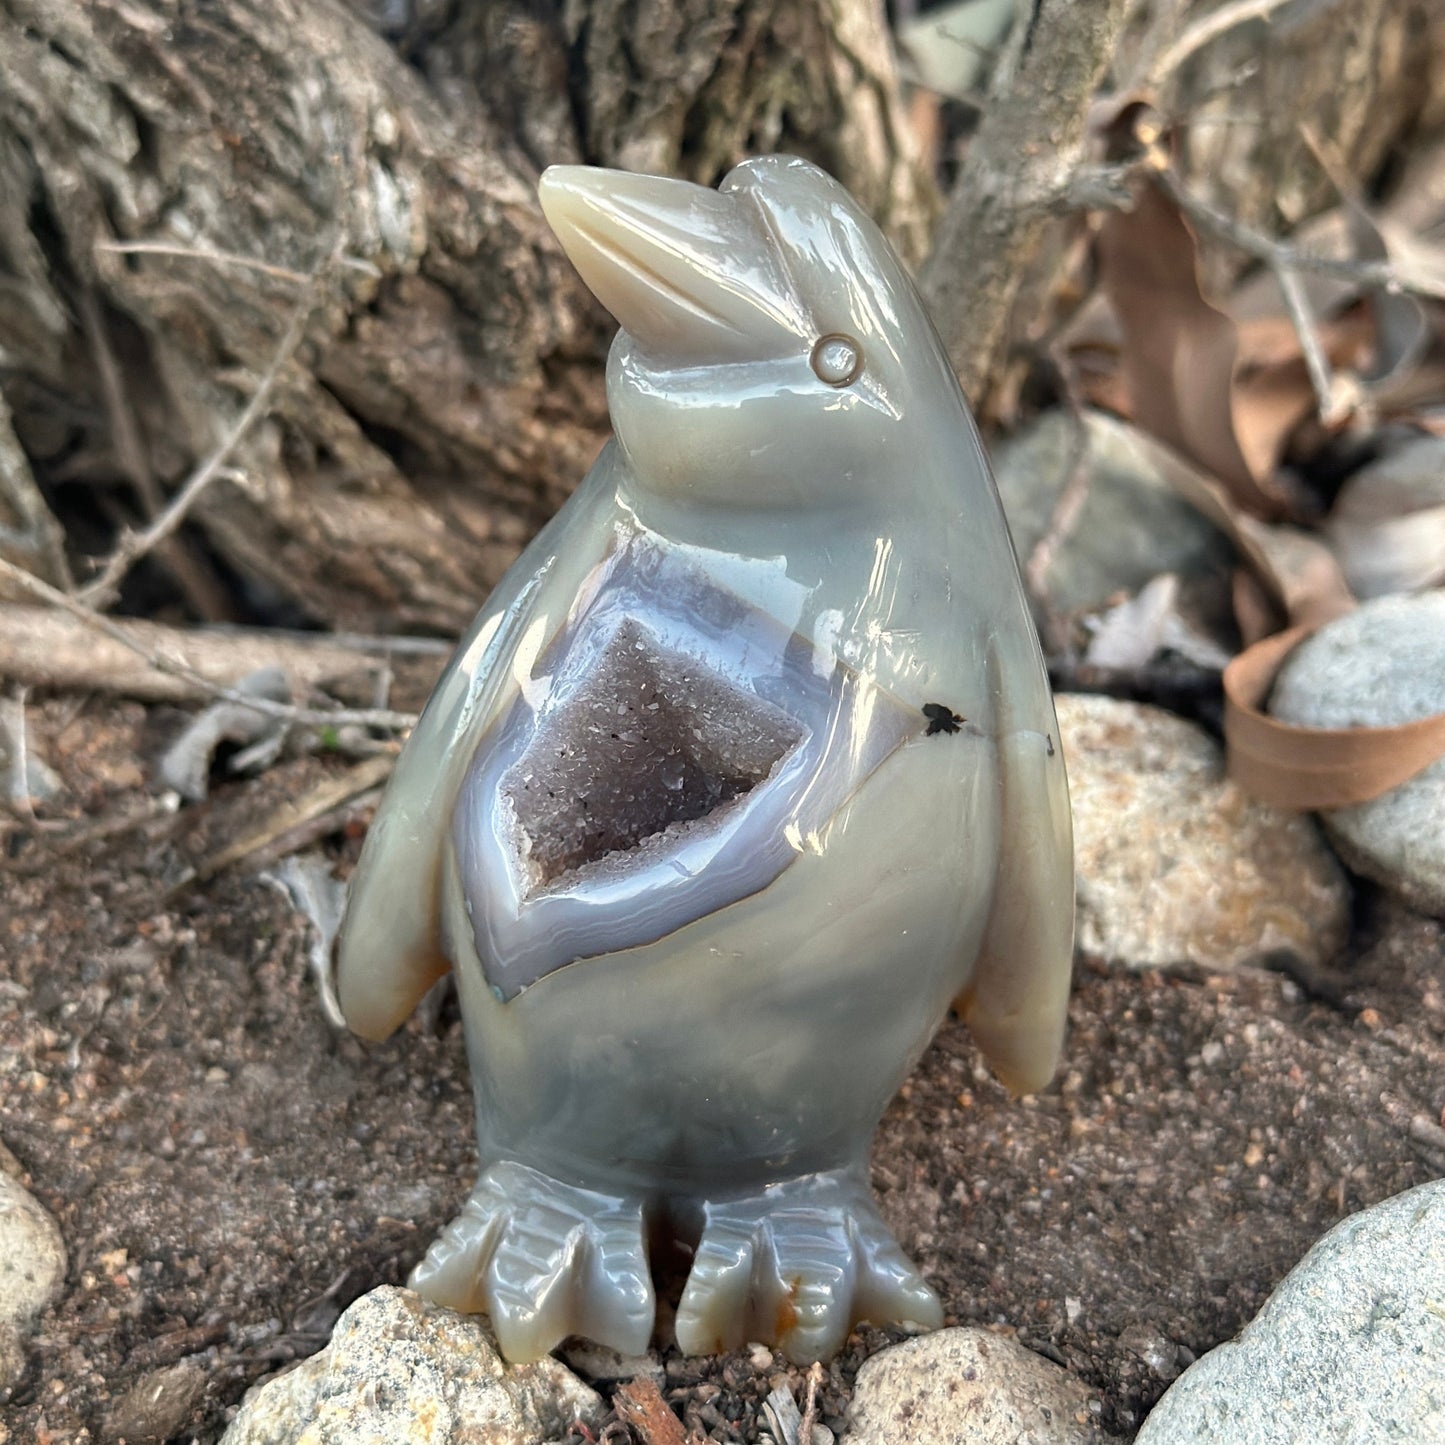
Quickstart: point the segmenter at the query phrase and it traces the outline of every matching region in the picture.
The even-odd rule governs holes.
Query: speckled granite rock
[[[53,1219],[6,1166],[14,1160],[0,1145],[0,1390],[18,1381],[25,1367],[23,1338],[41,1312],[56,1298],[64,1282],[67,1261],[64,1243]]]
[[[1092,1445],[1103,1438],[1091,1392],[1073,1376],[1009,1338],[978,1328],[955,1328],[934,1332],[889,1348],[869,1359],[858,1373],[843,1445]]]
[[[1297,648],[1281,670],[1268,704],[1272,714],[1286,721],[1315,727],[1389,726],[1445,711],[1445,590],[1383,598],[1327,625]],[[1445,918],[1445,762],[1444,758],[1379,799],[1322,815],[1329,832],[1349,866],[1389,887],[1414,906]]]
[[[551,1357],[525,1366],[507,1366],[497,1354],[483,1322],[436,1306],[405,1290],[383,1286],[358,1300],[342,1314],[329,1345],[320,1353],[251,1392],[223,1438],[223,1445],[486,1445],[538,1445],[563,1438],[574,1419],[595,1427],[605,1412],[600,1398]]]
[[[1436,1180],[1348,1218],[1331,1230],[1287,1277],[1238,1340],[1218,1347],[1188,1369],[1149,1415],[1135,1445],[1347,1445],[1445,1440],[1445,1182]]]
[[[1270,949],[1287,948],[1312,961],[1326,961],[1342,943],[1348,923],[1349,891],[1343,871],[1321,840],[1311,819],[1287,814],[1255,802],[1226,779],[1221,748],[1202,729],[1161,709],[1097,696],[1061,695],[1057,703],[1074,813],[1079,946],[1087,953],[1120,966],[1139,969],[1189,962],[1210,969],[1228,970]]]

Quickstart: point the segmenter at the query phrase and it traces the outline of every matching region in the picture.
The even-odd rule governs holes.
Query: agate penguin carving
[[[628,1353],[648,1347],[656,1313],[648,1241],[665,1230],[693,1251],[674,1327],[682,1350],[702,1354],[761,1339],[800,1361],[830,1357],[856,1321],[941,1323],[939,1302],[881,1222],[866,1180],[869,1140],[883,1110],[954,1001],[1003,1081],[1024,1092],[1048,1081],[1060,1050],[1070,970],[1073,892],[1069,803],[1052,702],[999,502],[966,405],[917,294],[885,239],[845,191],[811,163],[774,155],[738,165],[715,191],[675,180],[574,166],[548,169],[539,191],[547,218],[584,280],[620,323],[606,377],[615,434],[575,494],[500,583],[456,653],[402,755],[354,873],[337,959],[341,1008],[357,1033],[384,1038],[448,968],[456,975],[474,1085],[482,1173],[469,1201],[413,1274],[412,1286],[445,1306],[487,1312],[508,1358],[535,1359],[575,1333]]]

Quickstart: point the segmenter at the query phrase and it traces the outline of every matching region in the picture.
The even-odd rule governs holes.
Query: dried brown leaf
[[[1225,710],[1224,725],[1230,777],[1251,795],[1279,807],[1297,810],[1331,809],[1366,802],[1399,786],[1445,755],[1445,713],[1394,727],[1327,729],[1305,727],[1273,719],[1262,710],[1275,677],[1291,650],[1315,629],[1299,626],[1260,641],[1236,657],[1224,671]]]
[[[1103,286],[1112,303],[1124,336],[1121,364],[1137,424],[1222,482],[1237,505],[1268,519],[1284,512],[1284,497],[1272,478],[1274,465],[1291,431],[1311,408],[1312,396],[1302,363],[1261,368],[1247,382],[1241,378],[1239,335],[1235,321],[1205,297],[1200,280],[1196,237],[1177,206],[1153,183],[1143,186],[1133,211],[1109,214],[1101,224],[1098,243]]]

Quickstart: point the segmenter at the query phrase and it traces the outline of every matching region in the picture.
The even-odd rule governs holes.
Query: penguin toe
[[[677,1343],[688,1354],[721,1352],[755,1339],[775,1345],[799,1365],[833,1357],[853,1325],[864,1318],[880,1325],[907,1321],[934,1327],[943,1321],[939,1302],[882,1222],[860,1169],[821,1172],[773,1185],[758,1195],[702,1203],[703,1228],[676,1320]]]
[[[851,1223],[861,1264],[854,1308],[855,1320],[867,1320],[877,1325],[909,1323],[930,1329],[942,1328],[944,1320],[942,1306],[935,1292],[926,1284],[917,1268],[898,1244],[880,1217],[875,1212],[871,1217],[856,1216]]]
[[[709,1210],[708,1223],[696,1251],[675,1319],[675,1334],[678,1345],[686,1355],[720,1353],[741,1347],[748,1339],[749,1307],[752,1295],[755,1251],[753,1219],[717,1217]]]
[[[773,1250],[775,1262],[771,1286],[777,1302],[773,1311],[777,1346],[797,1365],[831,1358],[841,1347],[852,1323],[858,1263],[843,1218],[798,1218],[783,1214],[774,1221]]]
[[[649,1346],[656,1302],[649,1274],[641,1200],[614,1197],[571,1186],[526,1166],[505,1162],[485,1170],[462,1212],[440,1237],[410,1278],[411,1287],[438,1303],[466,1312],[487,1313],[503,1355],[514,1364],[540,1359],[571,1335],[582,1335],[623,1353],[640,1354]]]

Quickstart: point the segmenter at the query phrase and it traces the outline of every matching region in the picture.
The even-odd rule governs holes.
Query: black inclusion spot
[[[957,733],[961,725],[966,719],[944,704],[938,703],[925,703],[922,709],[923,714],[928,720],[927,736],[943,733]]]

